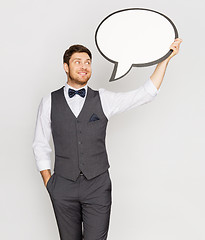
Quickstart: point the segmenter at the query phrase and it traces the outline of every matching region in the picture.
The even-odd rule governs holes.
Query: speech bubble
[[[95,34],[95,42],[99,51],[106,59],[115,64],[113,72],[109,81],[115,81],[125,76],[130,71],[132,67],[142,67],[154,65],[164,60],[171,55],[170,45],[172,44],[175,38],[178,38],[178,32],[173,22],[165,15],[156,11],[150,9],[136,8],[130,8],[117,11],[109,15],[104,19],[102,21],[97,28]]]

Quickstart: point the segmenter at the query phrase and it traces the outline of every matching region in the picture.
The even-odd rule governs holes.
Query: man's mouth
[[[88,74],[85,72],[78,72],[79,75],[84,76]]]

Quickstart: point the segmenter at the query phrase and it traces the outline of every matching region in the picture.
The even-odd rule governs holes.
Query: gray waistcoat
[[[75,182],[81,170],[88,180],[106,171],[110,166],[108,160],[105,144],[106,129],[108,121],[103,111],[100,99],[99,92],[95,91],[88,87],[88,90],[84,105],[77,119],[71,110],[64,96],[64,87],[63,87],[51,93],[51,127],[55,150],[55,159],[54,172]],[[95,115],[94,120],[96,121],[90,121],[90,119],[93,114]],[[96,120],[96,114],[99,120]]]

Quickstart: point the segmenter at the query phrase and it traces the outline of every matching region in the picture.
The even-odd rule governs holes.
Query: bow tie
[[[76,90],[69,88],[68,93],[68,94],[71,99],[75,94],[77,94],[84,98],[85,96],[85,88],[83,88],[79,90],[76,91]]]

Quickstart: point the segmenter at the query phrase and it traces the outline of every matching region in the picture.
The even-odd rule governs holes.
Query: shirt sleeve
[[[42,98],[42,99],[39,106],[38,111],[35,130],[34,138],[32,146],[36,162],[37,170],[40,171],[47,169],[51,169],[51,161],[50,154],[52,150],[49,143],[51,134],[51,123],[50,119],[51,101],[51,95],[46,96]]]
[[[106,90],[101,88],[99,91],[102,104],[102,107],[105,114],[108,119],[112,116],[119,113],[126,111],[135,107],[152,101],[158,93],[161,90],[157,90],[157,89],[152,82],[150,78],[142,85],[142,86],[134,90],[126,92],[119,92],[117,93]]]

